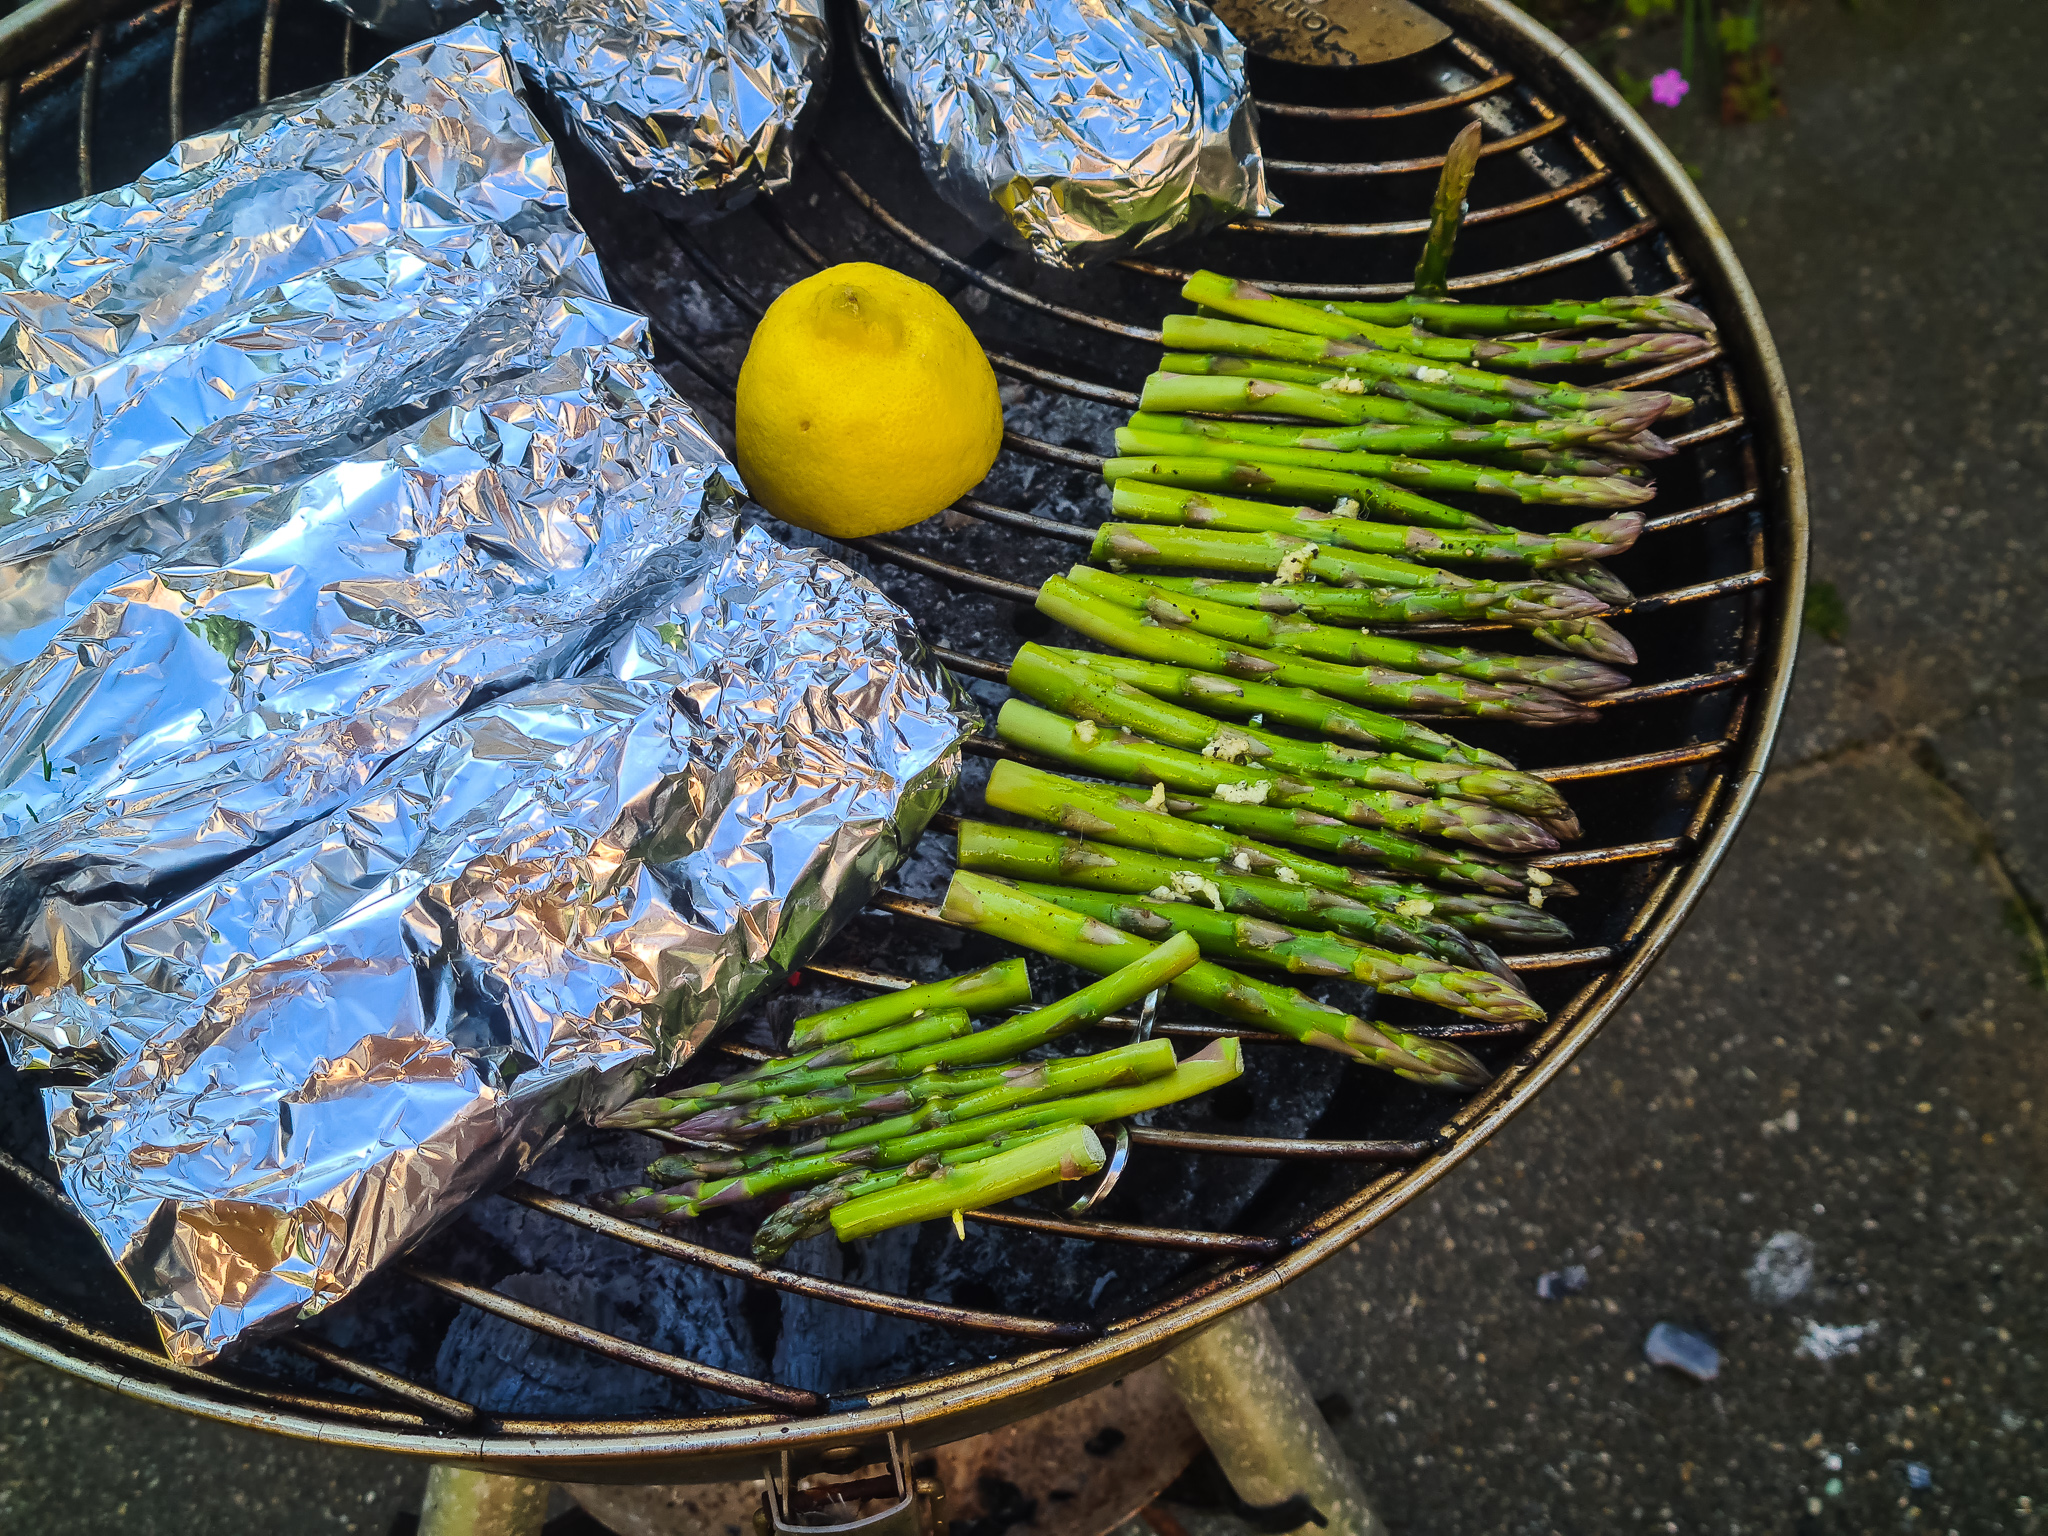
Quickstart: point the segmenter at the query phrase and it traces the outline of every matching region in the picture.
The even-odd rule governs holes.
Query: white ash
[[[1774,1234],[1754,1255],[1745,1276],[1752,1299],[1765,1306],[1783,1306],[1794,1300],[1811,1286],[1815,1271],[1815,1249],[1811,1241],[1801,1233],[1787,1230]]]

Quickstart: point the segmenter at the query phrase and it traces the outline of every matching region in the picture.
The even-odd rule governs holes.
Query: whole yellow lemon
[[[996,380],[979,343],[951,305],[930,286],[880,265],[848,262],[789,286],[770,306],[755,330],[737,385],[736,464],[753,498],[781,519],[833,537],[849,539],[896,529],[932,516],[981,482],[998,454],[1003,426]]]

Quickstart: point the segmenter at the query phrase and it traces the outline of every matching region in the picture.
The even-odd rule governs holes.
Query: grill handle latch
[[[802,1488],[792,1476],[789,1453],[782,1454],[779,1470],[767,1469],[761,1506],[754,1519],[756,1536],[816,1536],[820,1533],[857,1533],[861,1536],[947,1536],[944,1485],[936,1476],[913,1476],[907,1448],[893,1431],[889,1435],[887,1472]],[[888,1504],[874,1514],[859,1513],[870,1502],[883,1500]]]

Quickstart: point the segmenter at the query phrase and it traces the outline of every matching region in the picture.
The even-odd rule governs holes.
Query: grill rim
[[[866,1393],[866,1406],[792,1421],[761,1413],[615,1424],[584,1422],[559,1435],[530,1420],[483,1434],[367,1403],[317,1414],[286,1406],[290,1393],[221,1380],[211,1392],[146,1372],[134,1345],[25,1296],[8,1307],[42,1326],[0,1321],[0,1345],[109,1390],[212,1420],[319,1442],[571,1480],[645,1482],[679,1474],[691,1482],[754,1475],[764,1459],[786,1449],[804,1466],[829,1448],[876,1449],[889,1431],[910,1430],[922,1446],[964,1437],[1074,1397],[1165,1354],[1186,1334],[1282,1287],[1360,1237],[1443,1179],[1574,1059],[1632,992],[1690,915],[1747,816],[1769,761],[1791,682],[1808,567],[1809,519],[1803,458],[1783,370],[1753,290],[1726,236],[1677,160],[1608,84],[1556,36],[1504,0],[1433,0],[1432,8],[1485,46],[1513,56],[1511,74],[1583,101],[1589,110],[1574,126],[1598,145],[1655,218],[1722,321],[1730,365],[1742,390],[1758,475],[1764,582],[1762,628],[1746,679],[1749,694],[1717,794],[1710,788],[1675,862],[1640,908],[1617,968],[1587,982],[1486,1090],[1445,1117],[1446,1146],[1421,1161],[1390,1171],[1315,1218],[1288,1252],[1217,1273],[1156,1308],[1109,1326],[1093,1341],[1025,1354]],[[0,66],[22,71],[114,19],[119,0],[37,0],[0,24]]]

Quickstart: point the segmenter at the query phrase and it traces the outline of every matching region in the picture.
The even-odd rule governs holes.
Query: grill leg
[[[1300,1499],[1298,1521],[1286,1528],[1292,1536],[1388,1536],[1387,1529],[1369,1506],[1349,1463],[1281,1342],[1262,1303],[1239,1309],[1165,1358],[1166,1371],[1237,1495],[1248,1505],[1282,1516],[1282,1507]]]
[[[538,1536],[545,1522],[550,1486],[544,1481],[474,1471],[437,1463],[430,1468],[417,1536]]]

